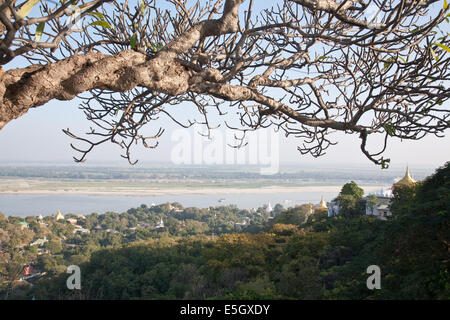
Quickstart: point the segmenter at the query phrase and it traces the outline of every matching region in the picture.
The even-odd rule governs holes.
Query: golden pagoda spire
[[[410,181],[415,182],[413,183],[417,182],[411,177],[409,170],[409,167],[407,165],[405,176],[405,178],[409,180]]]
[[[324,200],[324,198],[322,195],[321,200],[319,206],[320,204],[320,208],[327,208],[326,204]]]
[[[395,183],[393,184],[392,191],[395,192],[396,188],[404,186],[411,186],[415,184],[416,182],[411,176],[409,171],[409,167],[407,165],[406,170],[406,172],[404,177]]]
[[[58,221],[59,220],[64,220],[64,217],[61,213],[59,208],[56,216],[56,220]]]
[[[395,184],[404,185],[411,185],[417,182],[411,177],[409,170],[409,168],[407,165],[406,170],[406,172],[404,177]]]

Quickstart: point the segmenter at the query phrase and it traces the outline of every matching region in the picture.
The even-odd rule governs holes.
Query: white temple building
[[[395,190],[404,186],[409,187],[415,184],[417,182],[411,177],[408,166],[406,170],[405,176],[401,179],[393,184],[392,188],[385,188],[376,193],[370,194],[362,199],[364,203],[365,210],[365,214],[374,216],[379,219],[386,220],[388,216],[391,216],[392,214],[390,206]],[[328,206],[328,216],[330,217],[338,215],[340,210],[339,201],[335,199],[327,204]]]
[[[164,223],[162,218],[161,218],[159,223],[155,226],[155,229],[164,228]]]

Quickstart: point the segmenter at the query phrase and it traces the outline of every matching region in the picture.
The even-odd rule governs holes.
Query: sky
[[[29,162],[56,163],[71,165],[75,164],[72,157],[78,155],[69,145],[74,141],[63,133],[62,129],[69,128],[76,133],[85,133],[89,128],[90,123],[86,120],[82,111],[78,109],[79,100],[75,99],[71,101],[52,101],[41,107],[33,109],[19,119],[14,120],[5,126],[0,132],[0,164],[6,164],[11,165]],[[283,137],[278,138],[278,155],[280,164],[303,165],[322,167],[328,167],[332,165],[349,167],[354,166],[375,167],[360,151],[360,141],[356,135],[346,135],[342,133],[332,135],[333,141],[337,141],[338,145],[329,148],[326,155],[319,158],[314,158],[310,155],[301,155],[297,150],[298,140],[291,138],[287,139]],[[407,165],[411,167],[434,168],[442,165],[450,159],[450,131],[446,130],[444,138],[428,136],[419,141],[401,141],[397,139],[391,139],[385,154],[385,158],[391,158],[391,167],[403,167]],[[173,163],[174,148],[179,145],[173,138],[179,134],[181,129],[167,119],[163,119],[155,129],[155,133],[161,125],[167,130],[160,140],[158,148],[149,150],[141,147],[136,148],[133,153],[133,159],[137,159],[142,163]],[[93,165],[108,162],[126,165],[127,161],[120,157],[120,147],[107,142],[93,151],[87,158],[87,163]],[[190,107],[186,105],[179,105],[174,111],[183,117],[190,115]],[[216,143],[219,148],[226,148],[225,143],[215,142],[205,142],[205,146]],[[192,142],[195,135],[192,129],[187,129]],[[21,66],[14,61],[7,69]],[[375,145],[371,151],[379,150]],[[150,132],[154,128],[147,126]],[[374,142],[380,142],[378,138]]]
[[[74,164],[72,157],[77,154],[69,145],[74,141],[63,133],[61,129],[68,128],[77,133],[82,133],[89,128],[90,123],[84,118],[84,114],[78,108],[78,100],[71,101],[53,101],[44,106],[30,110],[27,114],[7,124],[0,132],[0,163],[11,165],[27,162],[57,163],[68,165]],[[356,135],[347,135],[340,133],[334,135],[333,140],[338,141],[338,145],[329,148],[326,155],[319,158],[314,158],[309,155],[301,155],[297,150],[298,140],[278,136],[279,164],[318,166],[316,167],[328,167],[333,165],[369,167],[375,167],[360,151],[359,140]],[[391,139],[385,154],[391,161],[392,167],[403,167],[407,165],[411,167],[435,168],[442,165],[450,159],[450,131],[447,130],[445,137],[441,138],[430,136],[418,141],[401,141],[397,139]],[[180,130],[187,132],[192,142],[198,136],[192,129],[183,129],[170,122],[162,120],[159,125],[165,125],[166,131],[160,140],[159,146],[155,149],[136,148],[132,157],[143,163],[162,163],[175,164],[172,160],[172,153],[180,141],[175,139]],[[94,165],[109,162],[127,166],[127,161],[120,157],[121,148],[110,143],[106,143],[88,155],[87,164]],[[213,140],[213,142],[203,141],[204,148],[215,143],[224,148],[229,148],[222,142]]]

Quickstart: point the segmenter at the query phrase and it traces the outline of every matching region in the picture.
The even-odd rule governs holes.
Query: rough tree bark
[[[222,18],[215,20],[203,21],[195,26],[171,43],[154,59],[147,61],[146,55],[131,50],[127,50],[111,56],[99,53],[91,52],[76,55],[57,62],[44,65],[33,65],[25,68],[9,70],[2,73],[0,80],[0,130],[4,127],[8,122],[21,116],[27,112],[29,108],[41,106],[54,99],[63,100],[71,100],[79,94],[92,89],[105,89],[120,92],[128,91],[137,86],[141,86],[156,91],[174,95],[183,94],[203,80],[208,80],[214,76],[214,71],[207,70],[196,76],[185,67],[176,61],[177,56],[186,52],[199,40],[208,36],[216,36],[237,31],[238,19],[238,9],[243,0],[230,0],[226,2]]]

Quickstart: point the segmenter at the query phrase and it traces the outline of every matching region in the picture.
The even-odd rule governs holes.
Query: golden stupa
[[[322,195],[320,203],[317,205],[316,206],[317,209],[327,209],[326,202],[325,203],[324,199]]]
[[[59,208],[56,216],[55,218],[57,222],[59,220],[64,220],[64,217],[61,213]]]
[[[326,204],[322,195],[321,200],[321,201],[319,205],[320,205],[320,208],[327,208]]]
[[[406,186],[408,187],[413,186],[416,182],[411,176],[409,170],[408,166],[407,165],[405,176],[401,179],[395,183],[394,183],[392,188],[393,192],[397,189],[397,188]]]

